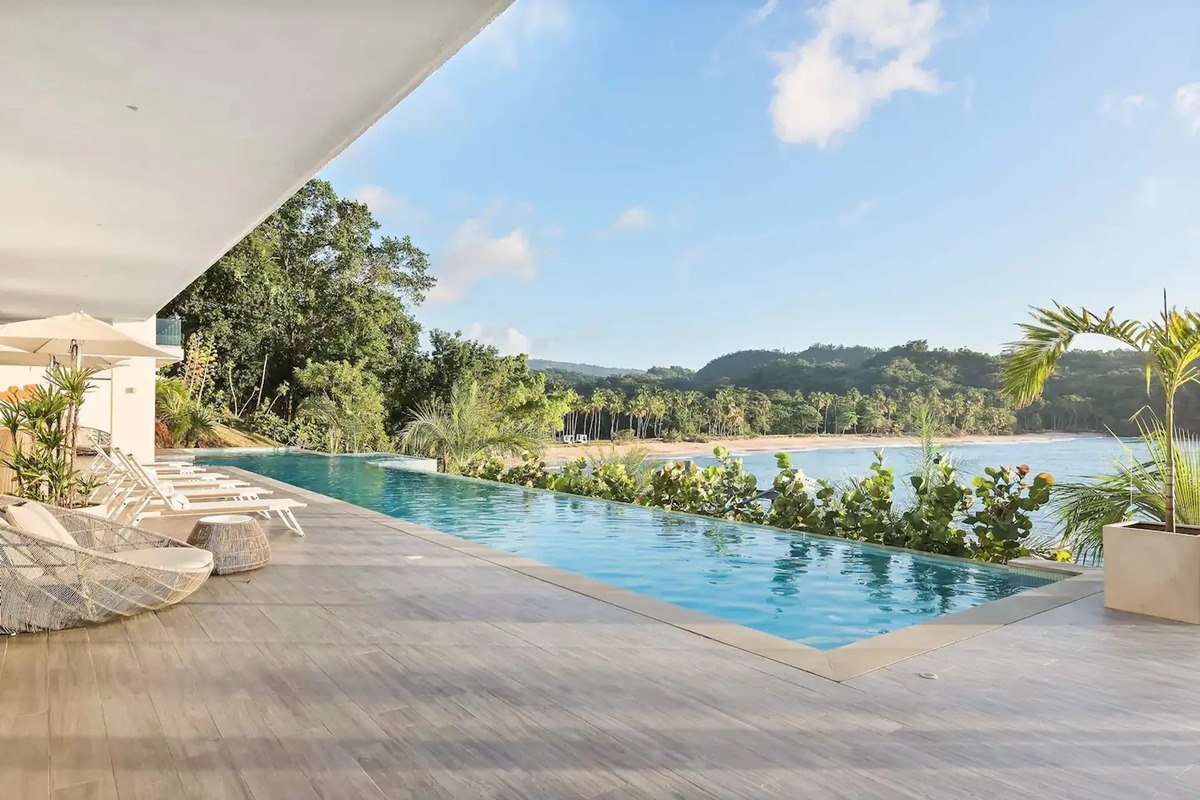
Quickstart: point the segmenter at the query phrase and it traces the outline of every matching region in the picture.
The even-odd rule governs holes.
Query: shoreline
[[[542,456],[547,466],[557,467],[581,457],[585,458],[615,451],[621,453],[637,447],[646,449],[651,457],[665,459],[711,456],[714,448],[722,445],[734,455],[766,452],[899,447],[911,447],[919,444],[919,438],[911,436],[879,436],[852,434],[834,435],[816,434],[804,436],[766,436],[750,438],[715,438],[707,442],[666,442],[659,440],[630,441],[615,443],[608,440],[601,440],[584,445],[553,444],[547,447]],[[1022,443],[1034,444],[1101,437],[1110,438],[1110,434],[1092,433],[1027,433],[999,435],[971,435],[939,437],[937,443],[947,445]]]

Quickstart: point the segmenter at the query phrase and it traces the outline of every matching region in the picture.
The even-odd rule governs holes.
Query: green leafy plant
[[[980,508],[967,516],[965,522],[972,527],[973,538],[968,544],[970,555],[977,560],[1004,563],[1014,558],[1030,555],[1031,550],[1026,546],[1032,531],[1032,514],[1050,501],[1053,479],[1047,472],[1030,476],[1030,469],[1026,464],[1013,467],[986,468],[984,474],[973,479],[974,495],[980,502]]]
[[[471,380],[454,385],[448,402],[433,398],[424,403],[413,412],[397,443],[403,450],[436,457],[441,471],[460,474],[473,463],[490,456],[521,455],[540,450],[541,442],[534,431],[506,420],[482,397],[478,384]]]
[[[714,517],[746,522],[763,522],[766,518],[766,509],[760,500],[756,476],[745,471],[742,460],[732,458],[726,448],[716,447],[713,452],[719,464],[700,469],[694,462],[669,461],[662,465],[651,477],[647,491],[638,499],[642,504]]]
[[[1175,481],[1176,398],[1181,388],[1200,381],[1200,316],[1186,309],[1164,308],[1160,319],[1147,322],[1116,319],[1111,308],[1102,316],[1083,309],[1076,311],[1055,303],[1052,309],[1036,308],[1031,313],[1034,321],[1020,324],[1024,337],[1006,348],[1006,358],[1002,372],[1003,390],[1015,403],[1027,405],[1040,396],[1059,359],[1078,335],[1091,334],[1106,337],[1138,351],[1143,357],[1147,395],[1155,381],[1162,393],[1164,429],[1162,475],[1163,506],[1162,521],[1167,532],[1176,530]]]
[[[895,532],[885,543],[940,554],[961,556],[967,553],[966,534],[956,523],[974,502],[970,488],[958,481],[956,468],[951,463],[935,461],[927,474],[915,474],[910,477],[914,502],[900,515],[900,523]]]
[[[745,472],[741,462],[719,446],[713,451],[719,463],[702,469],[690,461],[669,461],[651,470],[644,484],[630,469],[644,471],[647,465],[637,458],[576,459],[556,471],[547,470],[543,461],[531,455],[511,468],[492,455],[468,463],[460,472],[473,477],[708,516],[949,555],[999,562],[1030,553],[1031,515],[1049,499],[1050,476],[1044,473],[1030,478],[1027,466],[989,469],[970,486],[960,482],[952,462],[934,459],[911,476],[913,500],[901,510],[895,507],[895,474],[877,450],[868,475],[837,482],[825,480],[809,481],[800,469],[792,466],[788,453],[776,454],[779,470],[772,484],[774,498],[768,509],[762,501],[754,475]],[[1060,560],[1065,554],[1059,550],[1046,555]],[[983,508],[968,514],[977,498]]]
[[[1147,450],[1143,457],[1127,444],[1122,443],[1127,456],[1113,461],[1111,472],[1095,476],[1086,481],[1060,484],[1054,487],[1051,503],[1060,520],[1063,543],[1079,563],[1099,563],[1103,552],[1103,526],[1121,522],[1134,516],[1161,522],[1165,520],[1167,491],[1165,483],[1169,458],[1173,463],[1173,508],[1178,524],[1200,526],[1200,436],[1180,432],[1170,438],[1161,422],[1151,416],[1139,415],[1140,442]]]
[[[301,445],[331,453],[374,451],[386,446],[387,440],[384,428],[386,413],[383,395],[378,378],[360,366],[344,361],[330,362],[310,362],[296,374],[298,386],[306,395],[299,405],[296,416],[296,439]]]
[[[88,380],[94,371],[74,366],[56,366],[47,371],[47,386],[37,385],[25,396],[0,401],[0,422],[8,430],[13,448],[3,463],[14,472],[18,494],[23,497],[64,507],[73,507],[85,504],[96,485],[75,467],[74,449],[77,438],[79,409],[90,386]]]
[[[170,434],[171,444],[180,447],[192,447],[200,444],[211,435],[218,421],[216,412],[193,397],[187,383],[181,379],[159,379],[156,383],[155,416],[165,424]]]

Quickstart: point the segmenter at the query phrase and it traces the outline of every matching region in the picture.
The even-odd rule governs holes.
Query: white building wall
[[[112,376],[111,385],[112,394],[111,427],[107,428],[112,433],[114,445],[144,461],[153,461],[154,451],[155,389],[156,363],[154,358],[130,358],[125,365],[109,371]],[[119,330],[143,342],[155,343],[155,318],[140,322],[113,323]]]
[[[152,460],[154,453],[154,387],[156,367],[154,358],[129,358],[124,365],[97,374],[80,412],[80,424],[110,432],[116,446],[142,460]],[[0,366],[0,390],[45,382],[45,368]],[[114,322],[115,327],[144,342],[153,343],[155,339],[155,321],[151,319],[139,322]]]

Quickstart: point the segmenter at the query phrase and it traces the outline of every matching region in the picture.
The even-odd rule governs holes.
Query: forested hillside
[[[644,372],[644,370],[607,367],[583,363],[579,363],[529,358],[528,362],[530,369],[542,372],[552,372],[567,373],[595,377],[606,377],[614,375],[635,374]]]
[[[1042,398],[1029,407],[1015,410],[999,395],[997,377],[1000,358],[973,350],[932,349],[919,340],[884,350],[818,344],[799,352],[760,350],[741,351],[716,358],[692,374],[679,368],[653,368],[644,375],[596,378],[554,372],[547,380],[581,398],[575,415],[580,431],[602,436],[628,426],[639,436],[645,427],[652,433],[707,434],[902,433],[913,428],[912,410],[923,407],[934,413],[945,433],[1004,433],[1026,431],[1099,431],[1134,432],[1130,417],[1148,402],[1141,357],[1131,351],[1076,351],[1065,353]],[[1200,427],[1200,413],[1195,391],[1185,391],[1179,418],[1182,426],[1194,430]]]

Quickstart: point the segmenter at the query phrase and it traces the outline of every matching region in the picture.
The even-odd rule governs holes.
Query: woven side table
[[[187,541],[190,545],[213,552],[215,573],[221,575],[256,569],[266,564],[270,558],[270,545],[262,526],[251,516],[235,514],[225,514],[202,517],[198,520]]]

